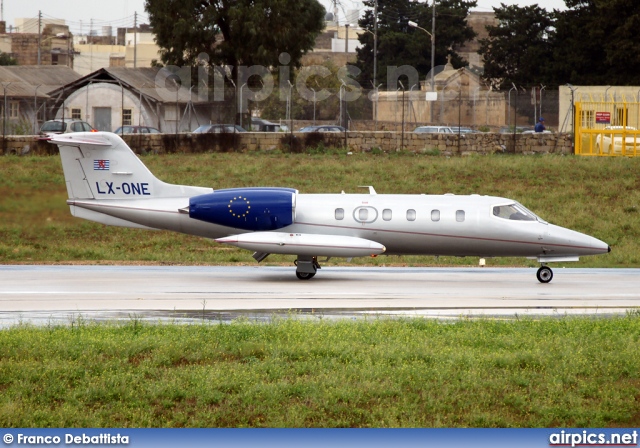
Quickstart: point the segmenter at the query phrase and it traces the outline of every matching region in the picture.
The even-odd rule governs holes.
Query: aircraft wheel
[[[552,280],[553,276],[553,272],[550,268],[546,266],[541,266],[537,272],[537,279],[542,283],[548,283]]]
[[[300,272],[296,271],[296,275],[298,279],[303,280],[308,280],[314,277],[315,275],[315,273]]]

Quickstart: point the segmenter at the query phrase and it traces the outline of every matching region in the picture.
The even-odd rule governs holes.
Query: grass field
[[[613,249],[612,254],[583,258],[576,266],[611,267],[640,267],[639,237],[640,233],[640,159],[618,158],[583,158],[572,156],[514,156],[500,155],[459,158],[436,157],[409,153],[385,154],[352,154],[337,151],[314,154],[249,153],[143,156],[143,162],[160,178],[168,182],[223,188],[245,186],[282,186],[298,188],[302,193],[359,192],[358,185],[373,185],[379,193],[482,194],[502,196],[517,200],[550,222],[592,235],[610,244]],[[0,263],[79,263],[255,264],[250,252],[217,244],[208,240],[176,234],[104,226],[71,217],[66,202],[66,190],[59,157],[0,157]],[[468,258],[402,257],[355,258],[351,264],[424,265],[477,265],[477,259]],[[488,265],[535,266],[534,262],[521,259],[488,259]],[[293,257],[271,256],[267,263],[292,263]],[[329,264],[344,264],[346,260],[334,259]]]
[[[0,331],[0,427],[639,427],[640,421],[640,316],[632,315],[608,319],[566,318],[541,320],[440,322],[420,319],[346,322],[305,322],[295,319],[277,319],[264,325],[238,321],[230,324],[146,325],[134,319],[122,325],[96,325],[76,320],[73,325],[35,329],[24,325]]]

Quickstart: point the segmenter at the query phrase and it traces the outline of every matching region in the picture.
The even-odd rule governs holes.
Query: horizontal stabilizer
[[[110,147],[114,144],[101,133],[69,133],[67,134],[58,134],[53,136],[49,141],[50,143],[67,146],[75,146],[84,145]]]
[[[265,253],[311,256],[344,257],[351,257],[377,255],[384,253],[386,250],[385,246],[374,241],[355,237],[317,234],[308,234],[277,232],[257,232],[237,235],[216,239],[217,242],[228,244],[244,249]]]

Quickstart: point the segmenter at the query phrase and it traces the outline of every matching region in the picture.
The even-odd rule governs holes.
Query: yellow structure
[[[603,97],[601,101],[580,101],[575,103],[575,114],[574,118],[575,132],[575,154],[589,156],[640,156],[640,108],[640,104],[635,97],[628,103],[624,97],[622,101],[613,101],[612,97],[605,101]]]

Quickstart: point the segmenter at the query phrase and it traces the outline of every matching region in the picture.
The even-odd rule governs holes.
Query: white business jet
[[[104,132],[55,135],[51,141],[59,146],[69,198],[67,202],[73,216],[109,225],[149,229],[164,229],[213,239],[218,242],[254,251],[253,257],[259,262],[271,254],[296,255],[296,276],[304,281],[312,278],[320,267],[318,258],[390,255],[423,255],[497,257],[505,256],[535,258],[541,265],[536,276],[542,284],[551,281],[553,273],[546,263],[577,261],[581,255],[595,255],[610,252],[609,245],[591,236],[547,223],[516,201],[506,198],[475,195],[403,195],[377,194],[372,186],[366,194],[302,194],[290,188],[254,187],[215,190],[211,188],[168,184],[156,178],[118,135]]]

